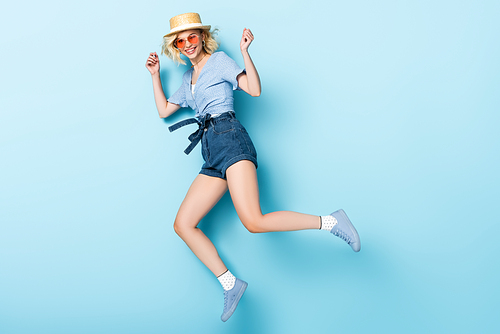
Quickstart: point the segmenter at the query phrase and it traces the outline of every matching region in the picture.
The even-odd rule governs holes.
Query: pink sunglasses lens
[[[190,35],[187,39],[191,44],[195,44],[198,43],[199,40],[197,35]]]
[[[185,45],[185,40],[181,39],[179,39],[175,41],[174,44],[177,48],[183,48]]]

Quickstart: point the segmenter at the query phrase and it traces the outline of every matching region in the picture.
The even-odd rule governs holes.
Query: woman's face
[[[177,36],[175,43],[181,53],[188,57],[190,59],[195,59],[199,54],[203,52],[203,47],[202,43],[203,43],[204,34],[199,30],[188,30],[186,31],[180,32]]]

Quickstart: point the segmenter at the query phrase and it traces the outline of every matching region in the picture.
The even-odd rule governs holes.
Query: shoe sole
[[[331,214],[332,215],[337,212],[342,218],[344,218],[351,231],[355,237],[357,241],[356,243],[356,247],[354,249],[351,245],[351,247],[355,252],[359,252],[360,250],[360,239],[356,229],[355,228],[346,214],[343,209],[341,209]]]
[[[222,322],[226,322],[232,315],[236,309],[240,300],[248,285],[249,284],[243,281],[242,287],[240,289],[233,305],[225,315],[221,317]]]

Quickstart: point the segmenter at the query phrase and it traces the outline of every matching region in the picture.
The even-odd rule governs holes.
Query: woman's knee
[[[173,226],[174,230],[177,235],[181,236],[182,232],[182,226],[177,219],[174,222]]]
[[[263,233],[267,231],[263,228],[262,220],[262,217],[243,217],[245,218],[241,218],[241,220],[246,229],[251,233]]]
[[[182,236],[194,229],[196,226],[193,227],[191,223],[188,221],[179,217],[176,217],[173,226],[175,233],[182,238]]]

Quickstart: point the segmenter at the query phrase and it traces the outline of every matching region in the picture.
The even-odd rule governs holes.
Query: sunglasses
[[[195,34],[192,34],[187,37],[187,41],[192,44],[197,44],[199,41],[199,36]],[[176,39],[174,42],[174,46],[180,49],[184,47],[186,43],[186,40],[184,39]]]

